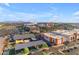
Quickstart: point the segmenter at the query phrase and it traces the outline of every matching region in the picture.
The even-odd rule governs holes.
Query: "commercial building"
[[[21,35],[14,35],[13,37],[15,41],[15,50],[16,52],[22,49],[27,48],[30,50],[30,47],[33,51],[34,46],[37,50],[39,48],[37,47],[43,44],[46,44],[46,42],[45,42],[41,39],[36,38],[34,34],[23,34]]]
[[[51,43],[49,44],[57,45],[62,44],[67,41],[69,42],[76,41],[78,39],[79,35],[78,36],[78,31],[70,30],[72,31],[66,30],[56,30],[58,31],[54,31],[46,33],[42,33],[41,36],[45,39],[43,40],[47,40],[47,42]]]
[[[54,45],[64,44],[63,43],[65,42],[65,38],[61,36],[53,34],[54,33],[43,33],[42,35],[44,39],[48,41],[50,43]]]
[[[79,38],[77,37],[79,36],[78,33],[78,31],[72,30],[57,30],[59,31],[54,31],[56,34],[61,35],[65,37],[66,36],[70,39],[66,40],[72,42],[70,41],[74,41]]]
[[[49,27],[54,26],[54,23],[50,22],[41,22],[43,23],[38,23],[36,24],[40,27]]]

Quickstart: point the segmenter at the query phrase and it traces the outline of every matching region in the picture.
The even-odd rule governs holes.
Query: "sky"
[[[0,22],[13,21],[11,22],[15,21],[19,21],[30,22],[62,22],[71,23],[69,22],[74,23],[79,23],[78,19],[79,21],[79,3],[0,3]]]

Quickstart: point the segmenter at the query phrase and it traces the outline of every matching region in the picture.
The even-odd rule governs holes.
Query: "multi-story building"
[[[54,31],[46,33],[42,33],[41,36],[45,39],[43,40],[47,40],[47,42],[49,42],[51,44],[56,44],[57,45],[62,44],[67,41],[69,42],[76,41],[78,38],[78,32],[75,32],[73,29],[72,31],[66,30],[56,30],[58,31]]]

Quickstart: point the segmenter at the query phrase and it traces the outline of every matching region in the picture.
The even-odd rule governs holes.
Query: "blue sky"
[[[79,4],[75,4],[71,3],[70,4],[66,3],[61,4],[63,3],[34,3],[36,4],[32,3],[13,3],[15,4],[7,3],[1,3],[0,6],[0,22],[11,21],[22,21],[29,22],[27,21],[36,22],[69,22],[67,23],[71,22],[75,22],[76,23],[77,22],[78,24],[79,20],[78,22],[79,18]]]

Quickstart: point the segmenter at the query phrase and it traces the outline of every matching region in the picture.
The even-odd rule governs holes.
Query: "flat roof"
[[[51,33],[60,37],[65,36],[63,37],[68,37],[68,35],[61,33],[55,32],[51,32]]]
[[[15,49],[16,50],[22,49],[28,47],[39,45],[46,43],[42,40],[38,40],[40,41],[34,41],[22,44],[16,44]]]
[[[30,38],[35,37],[34,34],[24,34],[22,35],[14,35],[14,40],[19,39]]]
[[[44,33],[44,35],[47,35],[45,36],[56,38],[57,37],[61,38],[62,37],[67,37],[69,36],[61,33],[54,32],[50,32],[48,33]]]

